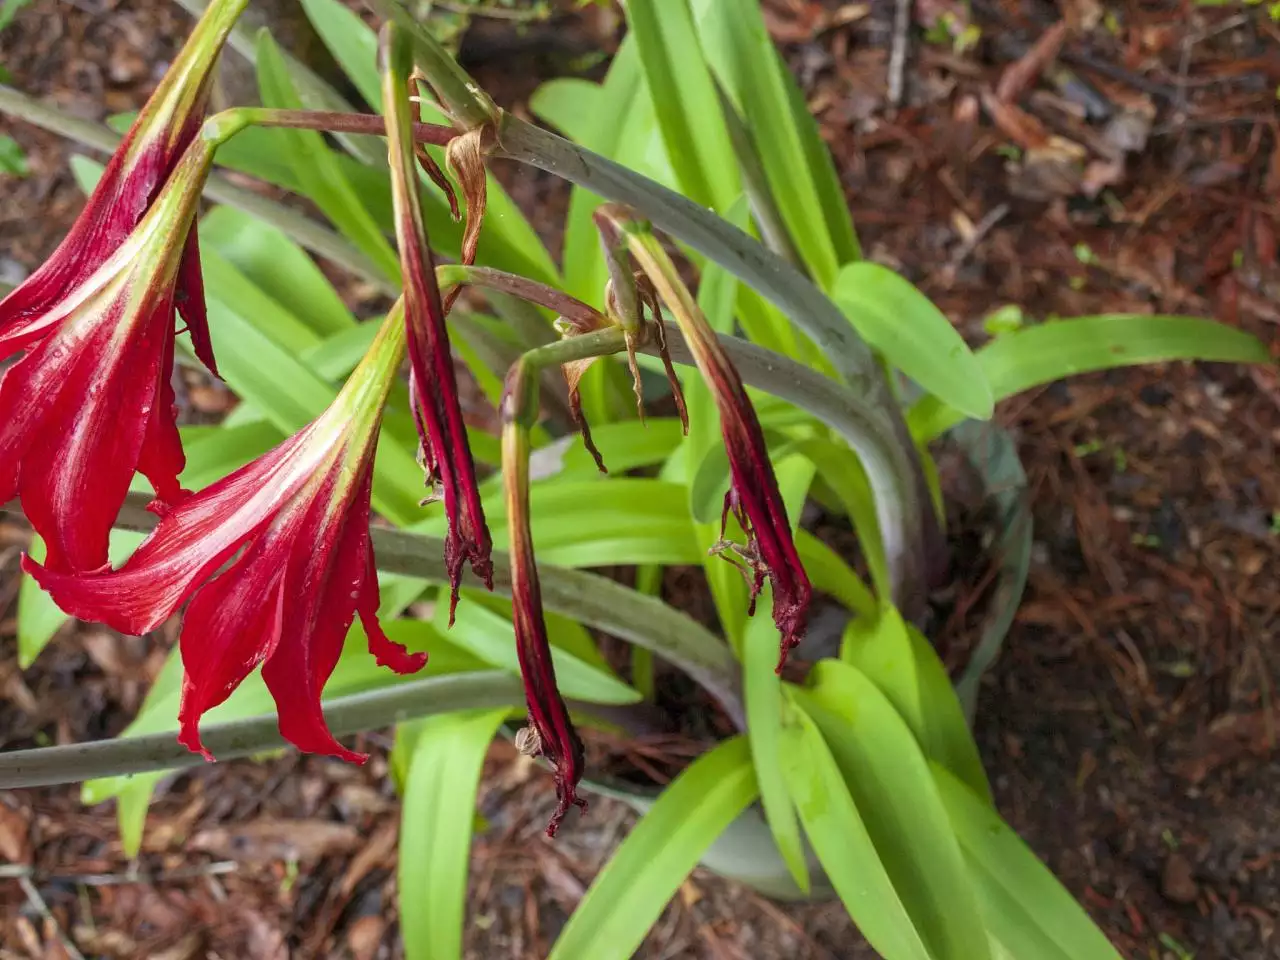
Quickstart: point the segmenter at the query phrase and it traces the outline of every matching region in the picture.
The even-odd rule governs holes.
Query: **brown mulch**
[[[1280,956],[1280,815],[1276,693],[1280,557],[1280,391],[1273,372],[1179,364],[1084,377],[1005,402],[998,416],[1014,430],[1032,484],[1036,536],[1030,586],[1002,658],[984,688],[977,729],[1002,812],[1130,957],[1254,960]],[[1065,0],[1059,3],[919,0],[897,109],[887,101],[894,4],[769,0],[769,21],[833,147],[867,252],[918,282],[976,344],[992,309],[1015,303],[1031,318],[1123,311],[1210,314],[1255,333],[1280,352],[1280,119],[1280,30],[1263,7]],[[87,957],[396,957],[395,798],[385,774],[385,739],[367,737],[375,758],[363,770],[299,756],[203,769],[174,778],[158,794],[140,861],[123,858],[111,808],[82,808],[74,788],[0,794],[0,859],[31,870],[27,889],[0,866],[0,956],[65,957],[64,935]],[[480,808],[490,825],[474,845],[468,950],[473,957],[541,957],[634,815],[605,800],[551,843],[540,836],[549,808],[546,778],[500,743],[487,763]],[[186,16],[165,0],[35,2],[0,37],[0,59],[20,87],[89,117],[138,105],[188,26]],[[66,630],[25,674],[16,667],[11,603],[23,527],[0,520],[0,748],[110,736],[128,722],[160,661],[159,647],[90,627]],[[681,890],[641,951],[644,957],[866,957],[839,905],[784,906],[699,871]],[[81,204],[58,139],[0,117],[0,129],[27,148],[32,176],[0,181],[0,279],[35,266],[54,246]],[[462,51],[506,104],[519,107],[538,78],[572,71],[582,54],[581,36],[605,35],[610,18],[593,11],[563,30],[483,31]],[[512,183],[517,198],[554,212],[564,200],[537,177]],[[953,40],[922,34],[942,13],[951,15]]]

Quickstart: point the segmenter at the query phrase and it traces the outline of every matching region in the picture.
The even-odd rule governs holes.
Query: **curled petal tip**
[[[556,779],[557,797],[558,801],[556,810],[546,828],[546,836],[554,838],[561,824],[571,808],[577,806],[584,816],[588,809],[588,802],[577,796],[574,785],[563,780],[558,773]]]
[[[371,632],[369,640],[370,651],[374,656],[378,666],[388,668],[398,674],[405,675],[414,673],[422,669],[428,661],[428,654],[424,652],[409,653],[401,644],[392,641],[383,634],[376,642]]]
[[[208,763],[216,763],[216,759],[208,749],[202,743],[198,728],[198,722],[193,722],[189,720],[180,720],[181,731],[177,739],[180,744],[186,747],[192,752],[198,754]]]

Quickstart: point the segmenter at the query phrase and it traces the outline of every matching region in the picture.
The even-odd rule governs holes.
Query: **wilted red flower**
[[[722,435],[731,471],[731,485],[725,496],[722,518],[722,541],[729,513],[734,514],[748,539],[745,548],[726,542],[719,547],[724,554],[732,553],[748,565],[751,584],[751,614],[766,575],[773,591],[773,618],[781,636],[778,670],[783,668],[789,651],[799,644],[806,630],[811,584],[796,551],[789,522],[759,421],[738,373],[708,325],[704,336],[685,330],[685,337],[714,396],[720,415]]]
[[[336,666],[348,629],[358,613],[378,662],[400,673],[414,672],[426,662],[425,654],[410,654],[383,634],[376,616],[379,598],[369,526],[371,473],[381,415],[404,349],[403,322],[395,309],[372,346],[328,411],[292,438],[165,513],[155,529],[120,569],[86,574],[59,574],[24,557],[24,566],[67,613],[137,635],[155,629],[189,598],[180,644],[185,671],[180,712],[180,742],[211,759],[199,740],[199,719],[207,711],[223,702],[258,664],[278,708],[281,735],[301,749],[361,763],[365,758],[339,745],[327,727],[320,706],[321,690]]]
[[[773,617],[781,635],[778,671],[783,669],[789,651],[800,643],[806,628],[812,587],[796,550],[761,426],[737,370],[649,226],[626,207],[612,204],[601,207],[594,215],[611,258],[626,250],[643,266],[655,293],[665,300],[677,322],[699,370],[714,397],[720,415],[722,434],[731,470],[731,485],[725,496],[719,553],[746,565],[751,589],[751,614],[766,576],[773,587]],[[724,540],[728,514],[734,514],[748,539],[745,547]],[[657,317],[656,304],[650,304]]]
[[[443,556],[451,586],[450,622],[452,626],[463,565],[469,560],[472,570],[492,590],[491,539],[483,510],[461,408],[445,316],[447,312],[439,289],[419,197],[407,84],[412,59],[406,34],[391,29],[384,37],[384,96],[397,237],[402,268],[410,373],[410,400],[421,441],[428,483],[441,488],[448,525]],[[472,234],[473,188],[468,189],[468,236]],[[475,240],[472,236],[468,245],[473,259]]]
[[[0,379],[0,502],[20,494],[25,512],[48,545],[50,568],[90,570],[106,564],[108,533],[136,468],[148,476],[160,502],[172,503],[182,495],[176,479],[185,463],[173,415],[172,371],[176,309],[183,313],[198,357],[214,370],[193,216],[211,151],[196,146],[187,161],[179,162],[200,130],[213,62],[246,0],[213,3],[110,161],[87,206],[51,258],[0,303],[0,360],[26,352]]]
[[[531,754],[545,756],[553,766],[558,806],[545,832],[552,837],[572,805],[587,810],[587,803],[575,794],[585,768],[584,750],[558,689],[544,616],[529,519],[529,420],[536,416],[536,375],[518,361],[508,375],[500,408],[503,420],[502,453],[509,536],[514,633],[533,733],[521,736],[520,748]]]

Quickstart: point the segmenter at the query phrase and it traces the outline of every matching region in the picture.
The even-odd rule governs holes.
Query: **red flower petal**
[[[48,591],[63,610],[82,619],[102,622],[122,632],[139,635],[154,629],[172,614],[199,586],[248,540],[252,539],[315,471],[322,469],[327,451],[309,443],[309,428],[172,509],[120,569],[73,576],[46,568],[24,557],[23,567]]]
[[[364,525],[365,529],[364,546],[366,558],[366,574],[361,588],[357,611],[366,634],[370,654],[374,656],[378,665],[388,668],[401,675],[417,672],[428,662],[428,655],[424,652],[409,653],[404,646],[390,639],[382,629],[377,613],[380,597],[372,544],[368,536],[367,527],[368,499],[364,501],[365,518]]]
[[[27,421],[25,438],[15,438],[20,446],[19,490],[26,514],[49,546],[47,565],[52,569],[91,570],[106,564],[109,532],[137,464],[168,336],[164,316],[170,308],[164,303],[158,309],[160,316],[136,320],[137,328],[120,337],[116,327],[130,293],[123,291],[96,316],[90,318],[84,333],[72,322],[48,338],[5,377],[24,394],[15,405],[37,408],[43,415]]]
[[[232,566],[197,591],[186,613],[180,644],[184,673],[179,719],[179,742],[210,760],[214,759],[201,743],[198,723],[205,712],[224,702],[246,677],[278,647],[283,629],[287,583],[279,551],[269,533],[247,550]]]
[[[178,478],[185,466],[185,458],[176,420],[177,410],[172,382],[173,371],[174,339],[170,337],[166,339],[165,352],[159,367],[154,400],[152,404],[137,464],[137,471],[147,477],[156,493],[157,500],[148,508],[160,515],[189,495],[179,484]]]
[[[334,516],[336,471],[321,485],[322,489],[295,508],[300,515],[289,523],[287,557],[278,558],[285,566],[285,622],[290,626],[263,667],[263,678],[277,703],[281,735],[304,751],[336,756],[359,764],[368,758],[345,748],[331,735],[321,709],[321,694],[340,657],[344,640],[354,619],[368,569],[368,561],[360,547],[368,537],[369,468],[365,466],[354,496],[340,516]]]
[[[215,360],[208,322],[206,302],[199,248],[198,228],[194,222],[188,234],[176,280],[176,305],[186,324],[195,354],[212,374],[220,376]]]

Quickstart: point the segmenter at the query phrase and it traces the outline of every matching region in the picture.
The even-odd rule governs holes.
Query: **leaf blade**
[[[974,354],[997,402],[1032,387],[1077,374],[1134,365],[1182,360],[1266,364],[1272,360],[1264,345],[1248,333],[1208,319],[1187,316],[1110,314],[1049,321],[1000,336]],[[917,440],[931,440],[962,419],[963,412],[949,408],[940,398],[928,397],[916,403],[908,413],[908,425]]]
[[[981,420],[990,419],[995,402],[983,368],[948,318],[912,284],[892,270],[871,261],[862,261],[842,267],[835,281],[831,296],[862,338],[929,393],[970,416]]]
[[[498,709],[432,717],[421,725],[405,783],[399,844],[398,883],[401,933],[408,960],[454,960],[462,954],[470,847],[481,768],[490,743],[508,712]]]
[[[719,834],[758,796],[746,740],[735,737],[698,758],[672,782],[633,829],[595,879],[551,950],[549,960],[628,960],[678,888]]]

